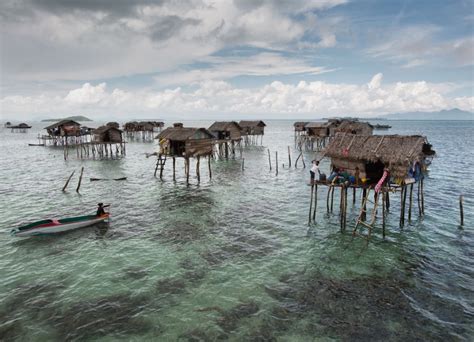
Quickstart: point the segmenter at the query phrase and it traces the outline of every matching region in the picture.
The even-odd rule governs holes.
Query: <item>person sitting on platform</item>
[[[97,209],[96,216],[101,216],[107,213],[105,211],[104,208],[111,206],[109,205],[105,205],[104,207],[103,203],[98,203],[98,207]]]

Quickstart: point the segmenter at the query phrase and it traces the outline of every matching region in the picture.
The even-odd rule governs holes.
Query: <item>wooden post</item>
[[[156,177],[157,169],[158,171],[160,156],[162,155],[158,155],[156,164],[154,173],[154,177]]]
[[[423,182],[423,177],[421,180],[421,185],[420,183],[421,189],[421,203],[422,215],[424,215],[424,199]]]
[[[198,182],[200,182],[200,156],[197,156],[196,171]]]
[[[385,208],[387,212],[389,212],[390,206],[390,196],[388,190],[386,193],[386,199],[385,203],[386,201],[385,205],[386,203],[386,208]]]
[[[314,204],[313,215],[312,219],[314,223],[315,222],[317,207],[317,194],[318,188],[317,183],[314,183]]]
[[[417,200],[418,204],[419,216],[422,216],[421,201],[421,182],[422,181],[418,182],[418,187]]]
[[[382,190],[382,232],[384,240],[385,238],[385,227],[386,223],[385,221],[386,203],[386,196],[388,193],[387,194],[383,188]]]
[[[208,158],[208,162],[209,176],[210,180],[212,178],[211,163],[211,155],[209,155]]]
[[[276,167],[275,165],[276,169],[276,177],[278,174],[278,153],[277,151],[275,152],[276,156],[276,160],[275,158],[276,163]]]
[[[76,189],[76,192],[80,192],[79,191],[81,184],[83,175],[84,167],[83,168],[82,166],[81,171],[79,179],[78,185]]]
[[[331,200],[330,211],[333,212],[333,205],[334,193],[335,187],[333,186],[330,188],[332,189],[331,194]]]
[[[408,217],[408,221],[411,222],[412,205],[413,195],[413,184],[410,184],[410,191],[409,200]]]
[[[268,148],[267,152],[268,150],[268,157],[270,172],[272,169],[271,162],[270,151]]]
[[[362,203],[364,204],[362,209],[363,211],[361,217],[361,221],[365,221],[366,219],[366,214],[367,208],[365,198],[366,200],[367,194],[367,190],[364,186],[362,194]]]
[[[190,171],[189,158],[187,157],[185,157],[185,162],[186,168],[185,166],[186,180],[186,184],[189,185],[189,177]]]
[[[353,204],[354,206],[356,202],[356,189],[354,185],[353,190],[353,202],[352,200]]]
[[[163,180],[162,176],[163,177],[164,164],[164,160],[162,158],[160,161],[160,180]]]
[[[401,191],[401,195],[400,202],[401,200],[400,212],[400,228],[404,227],[404,223],[405,207],[406,193],[406,189],[405,185],[402,185]]]
[[[344,212],[344,206],[345,202],[344,195],[344,185],[342,185],[340,189],[340,210],[339,214],[340,224],[340,231],[343,232]]]
[[[173,181],[174,181],[176,180],[175,173],[176,159],[173,155],[172,159],[173,161]]]
[[[328,193],[326,199],[326,207],[328,214],[329,212],[329,196],[331,195],[331,191],[332,185],[329,185],[328,188]]]
[[[288,156],[289,164],[289,168],[291,168],[291,157],[290,150],[290,146],[288,146]]]
[[[464,224],[464,220],[463,203],[463,195],[460,195],[459,199],[460,215],[460,225],[463,226]]]
[[[244,171],[244,166],[245,158],[242,158],[242,171]]]
[[[310,204],[309,213],[308,222],[308,226],[311,222],[312,209],[313,201],[313,196],[314,188],[314,184],[311,184],[311,189]]]
[[[75,172],[75,170],[74,170],[69,177],[66,182],[63,188],[62,189],[63,193],[65,191],[69,183]]]

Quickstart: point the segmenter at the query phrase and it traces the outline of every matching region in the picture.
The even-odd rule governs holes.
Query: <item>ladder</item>
[[[160,171],[160,180],[162,177],[162,175],[164,167],[166,163],[167,158],[166,155],[159,154],[157,160],[156,166],[154,174],[154,177],[156,177],[156,174],[159,168]]]
[[[362,206],[355,226],[353,230],[353,235],[354,237],[357,233],[358,226],[361,225],[367,228],[368,230],[367,240],[369,240],[371,235],[372,230],[374,226],[376,220],[376,216],[379,196],[376,196],[376,198],[375,202],[369,200],[369,196],[371,188],[370,186],[367,190],[366,197],[364,198]],[[365,222],[365,220],[363,220],[363,216],[367,213],[367,209],[366,208],[367,202],[374,204],[374,206],[370,223]]]

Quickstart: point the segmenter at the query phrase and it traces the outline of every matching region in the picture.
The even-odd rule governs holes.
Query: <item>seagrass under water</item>
[[[307,226],[310,190],[308,169],[288,169],[287,145],[291,146],[293,165],[298,153],[293,148],[293,121],[266,121],[264,148],[254,146],[244,150],[245,168],[242,172],[240,160],[212,162],[213,176],[209,181],[206,167],[202,166],[200,184],[192,177],[190,187],[186,186],[182,159],[177,162],[177,182],[173,183],[171,162],[165,166],[164,183],[152,177],[156,158],[145,158],[144,153],[155,152],[154,144],[134,142],[127,144],[126,158],[114,160],[64,160],[62,149],[29,146],[43,125],[37,122],[27,134],[13,133],[6,129],[0,132],[0,213],[2,217],[0,247],[0,340],[102,340],[266,340],[305,341],[323,338],[373,340],[470,340],[473,336],[473,315],[474,234],[472,225],[473,189],[471,139],[473,122],[389,122],[394,127],[386,134],[419,134],[427,136],[437,154],[425,183],[425,218],[416,217],[401,231],[398,227],[398,199],[393,198],[387,238],[384,242],[378,229],[367,247],[364,239],[352,239],[350,233],[340,234],[337,210],[328,216],[322,196],[318,202],[317,225]],[[51,237],[13,238],[7,234],[11,227],[23,221],[94,213],[96,202],[112,203],[110,223]],[[73,178],[66,194],[60,192],[69,174],[85,166],[80,195],[74,191],[77,178]],[[459,229],[458,197],[462,192],[465,198],[465,229]],[[352,226],[359,211],[349,197],[348,228]],[[279,172],[269,171],[267,149],[271,149],[272,163],[278,150]],[[90,177],[105,179],[127,177],[127,181],[88,182]],[[185,122],[186,126],[208,127],[212,122]],[[314,154],[305,153],[307,166]],[[328,162],[323,160],[321,168],[328,172]],[[195,175],[193,161],[190,174]]]

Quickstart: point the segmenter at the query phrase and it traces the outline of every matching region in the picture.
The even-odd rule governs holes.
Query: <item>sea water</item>
[[[319,153],[304,152],[306,167],[295,161],[300,152],[295,149],[292,121],[268,120],[262,145],[243,147],[244,169],[238,151],[236,159],[211,161],[212,179],[208,178],[207,163],[201,160],[201,182],[195,176],[195,160],[191,164],[190,186],[186,185],[183,160],[177,160],[177,180],[173,183],[171,159],[166,162],[163,182],[153,176],[156,157],[146,158],[145,154],[156,151],[156,143],[128,142],[125,158],[110,160],[79,160],[72,150],[66,162],[61,148],[30,146],[46,124],[36,122],[28,133],[12,133],[6,128],[0,131],[0,231],[0,340],[37,341],[91,340],[98,341],[198,341],[229,340],[233,341],[422,340],[468,341],[474,338],[474,295],[473,158],[472,147],[473,121],[383,121],[393,127],[375,134],[425,134],[437,152],[425,181],[425,217],[419,217],[415,192],[412,220],[399,229],[400,198],[392,195],[386,239],[382,238],[379,220],[369,243],[362,237],[352,238],[352,229],[360,209],[360,192],[355,207],[349,191],[347,230],[341,234],[338,217],[338,194],[336,190],[334,212],[326,213],[326,188],[319,187],[316,223],[308,225],[310,195],[309,164]],[[10,236],[9,231],[19,224],[42,219],[68,217],[94,213],[98,202],[110,203],[111,222],[55,236],[20,238]],[[459,197],[464,196],[464,227],[460,226]],[[209,127],[211,121],[184,122],[186,126]],[[60,190],[73,170],[76,174],[65,193]],[[81,166],[85,174],[78,194],[75,190]],[[329,161],[322,160],[321,170],[329,174]],[[278,176],[275,167],[275,152],[278,152]],[[289,168],[288,145],[293,159]],[[110,179],[91,183],[90,178]],[[273,169],[268,164],[268,148]],[[127,181],[113,181],[121,177],[127,177]]]

